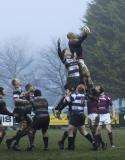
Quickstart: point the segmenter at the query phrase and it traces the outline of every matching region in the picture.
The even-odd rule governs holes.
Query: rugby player
[[[14,137],[11,138],[6,140],[6,143],[9,150],[11,146],[14,141],[14,143],[12,148],[16,151],[20,151],[20,149],[18,145],[21,137],[25,135],[27,135],[27,131],[29,131],[29,127],[31,123],[31,119],[26,115],[29,114],[31,112],[31,108],[30,103],[27,99],[26,101],[25,94],[26,93],[22,90],[21,85],[21,81],[17,79],[13,79],[15,80],[12,80],[12,84],[14,88],[13,95],[13,96],[15,107],[13,112],[15,117],[16,122],[19,123],[20,128],[19,129]]]
[[[91,79],[90,73],[88,69],[88,68],[84,62],[84,55],[82,47],[82,44],[87,37],[90,32],[91,32],[89,28],[86,26],[82,29],[84,29],[84,33],[83,31],[82,35],[79,36],[74,33],[70,32],[67,35],[68,40],[69,40],[68,44],[71,52],[78,60],[81,74],[82,76],[82,80],[86,86],[88,90],[93,87],[93,83]],[[86,80],[85,78],[86,76]]]
[[[68,73],[67,82],[65,86],[66,91],[66,95],[69,94],[71,94],[76,88],[80,82],[80,76],[78,62],[73,56],[71,52],[67,49],[64,49],[62,52],[60,45],[60,40],[58,40],[58,54],[62,62],[65,66],[67,70]],[[61,107],[65,107],[67,104],[66,100],[64,105],[64,101],[65,95],[60,101],[56,107],[55,106],[55,111],[60,109]]]
[[[99,92],[95,90],[97,89],[93,88],[91,91],[91,93],[88,97],[87,104],[88,116],[88,120],[90,127],[91,132],[93,136],[94,139],[95,137],[95,135],[97,127],[99,122],[98,107]],[[100,136],[100,142],[102,146],[102,149],[106,149],[107,144],[103,142],[101,135],[100,133],[99,138]]]
[[[100,143],[100,136],[101,130],[103,125],[105,125],[106,129],[108,132],[108,134],[110,142],[112,148],[116,147],[115,146],[113,142],[113,139],[111,125],[111,121],[110,106],[112,110],[112,116],[115,120],[115,109],[109,96],[105,95],[104,90],[105,89],[101,86],[96,86],[96,89],[99,93],[98,107],[99,121],[96,132],[95,137],[96,144],[96,148],[97,150]]]
[[[5,96],[4,89],[3,87],[0,87],[0,114],[6,115],[13,116],[13,113],[9,112],[7,108],[6,107],[6,103],[4,99],[2,98]],[[6,133],[5,132],[5,127],[2,126],[2,122],[0,120],[0,145]]]
[[[46,99],[42,97],[41,92],[40,90],[36,89],[34,92],[34,100],[32,102],[33,111],[35,115],[34,116],[32,126],[32,133],[33,131],[32,138],[32,143],[29,148],[28,151],[29,149],[29,151],[33,149],[34,145],[34,140],[36,131],[41,129],[43,137],[44,146],[44,150],[47,150],[48,148],[48,134],[47,132],[50,120],[50,117],[48,111],[48,103]]]
[[[89,133],[86,131],[84,123],[85,123],[85,118],[84,109],[86,100],[85,91],[85,86],[81,84],[76,88],[76,93],[71,94],[70,96],[66,96],[65,99],[67,102],[71,103],[71,108],[69,116],[69,120],[68,133],[68,150],[74,150],[75,148],[73,133],[78,129],[81,134],[82,135],[93,145],[94,145],[94,141]]]

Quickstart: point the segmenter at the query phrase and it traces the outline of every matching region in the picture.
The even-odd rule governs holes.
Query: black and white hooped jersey
[[[48,101],[44,98],[40,96],[41,97],[35,97],[32,103],[33,110],[36,116],[46,116],[47,115],[48,117]]]
[[[86,96],[83,94],[78,93],[77,95],[77,93],[73,93],[69,98],[67,95],[66,100],[69,102],[71,102],[71,108],[70,113],[73,114],[71,113],[76,114],[84,113],[84,109],[86,100]]]
[[[24,103],[23,100],[25,100],[25,96],[24,92],[20,86],[19,88],[15,88],[13,91],[13,96],[15,107],[24,107]],[[22,101],[21,102],[21,100],[22,100]]]
[[[68,71],[68,77],[79,77],[80,75],[79,70],[78,61],[70,56],[65,58],[64,57],[64,62]]]
[[[21,87],[17,88],[14,88],[13,93],[13,97],[14,99],[19,98],[23,98],[23,94],[24,96],[23,92],[24,93]]]

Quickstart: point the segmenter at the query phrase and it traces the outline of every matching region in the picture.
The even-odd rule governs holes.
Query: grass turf
[[[125,129],[113,129],[113,135],[116,148],[112,149],[109,144],[108,136],[106,131],[103,131],[103,134],[104,140],[108,142],[108,146],[107,150],[102,151],[104,150],[93,151],[91,150],[91,146],[87,140],[83,137],[81,135],[77,134],[76,143],[76,149],[75,151],[59,150],[58,147],[57,143],[60,138],[62,135],[64,130],[62,129],[50,129],[49,132],[49,150],[47,151],[43,151],[43,146],[42,137],[40,131],[36,134],[35,145],[35,149],[31,152],[26,152],[25,149],[26,148],[28,144],[28,140],[27,136],[21,139],[20,146],[22,150],[23,151],[17,152],[12,150],[7,150],[5,143],[5,140],[4,140],[0,146],[0,160],[70,160],[82,160],[80,159],[89,160],[125,160]],[[8,130],[5,139],[9,137],[10,137],[16,133]]]

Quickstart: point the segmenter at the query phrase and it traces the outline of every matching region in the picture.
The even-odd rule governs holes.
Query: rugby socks
[[[22,135],[22,131],[20,130],[19,130],[16,135],[15,137],[16,143],[15,141],[14,146],[17,145],[18,145],[20,139]]]
[[[73,136],[74,142],[75,144],[76,132],[73,132]]]
[[[10,143],[14,141],[14,139],[15,141],[17,137],[20,131],[21,130],[17,131],[16,135],[11,138],[7,139]]]
[[[61,141],[63,144],[66,139],[67,139],[68,135],[68,131],[65,131],[62,137]],[[73,137],[75,141],[76,135],[76,133],[73,133]]]
[[[96,129],[96,127],[94,126],[92,126],[90,127],[93,138],[95,137]]]
[[[89,133],[85,135],[85,138],[91,143],[93,143],[93,140],[90,134]]]
[[[68,105],[68,102],[63,100],[66,98],[65,97],[63,97],[58,104],[57,107],[54,108],[57,109],[60,111],[61,110]]]
[[[0,139],[0,145],[1,143],[3,138],[1,136]]]
[[[72,137],[68,137],[68,150],[74,150],[75,149],[74,142],[74,138]]]
[[[33,132],[29,132],[28,135],[29,140],[30,144],[31,147],[35,146],[34,145],[35,134]]]
[[[113,139],[112,132],[109,132],[108,134],[111,146],[113,145]]]
[[[43,137],[44,146],[44,150],[47,150],[48,148],[48,137]]]
[[[61,141],[63,144],[66,139],[67,139],[68,135],[68,131],[65,131],[62,137]]]
[[[98,135],[95,135],[95,142],[97,146],[101,143],[100,140],[100,134],[96,134]]]
[[[104,140],[103,142],[102,137],[100,133],[99,135],[99,140],[101,144],[104,144]]]

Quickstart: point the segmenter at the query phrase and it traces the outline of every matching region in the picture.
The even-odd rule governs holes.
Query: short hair
[[[72,39],[78,38],[76,34],[72,32],[69,32],[67,35],[68,40],[69,39],[71,39],[74,38]]]
[[[104,91],[104,89],[101,85],[100,87],[100,93],[103,93]]]
[[[96,88],[98,88],[98,91],[100,94],[104,92],[104,88],[100,85],[97,85]]]
[[[30,83],[28,83],[28,85],[27,83],[25,87],[26,91],[33,91],[34,88],[32,84]]]
[[[85,85],[81,84],[80,83],[77,87],[77,89],[78,93],[83,94],[85,91]]]
[[[15,86],[15,84],[17,81],[21,83],[19,79],[13,79],[11,82],[12,85]]]
[[[34,96],[37,97],[42,95],[41,91],[38,89],[37,88],[34,92]]]

